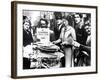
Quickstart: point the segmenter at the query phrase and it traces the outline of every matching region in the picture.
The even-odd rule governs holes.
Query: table
[[[60,67],[61,64],[60,61],[61,58],[65,56],[64,55],[63,53],[58,51],[52,53],[48,52],[50,53],[44,52],[43,52],[38,48],[41,46],[33,47],[37,45],[28,45],[30,46],[26,46],[28,47],[23,49],[27,51],[23,51],[25,52],[24,55],[25,53],[24,58],[25,56],[29,58],[31,62],[30,67],[31,68],[54,68],[57,67],[55,68]],[[55,44],[53,47],[57,47]]]

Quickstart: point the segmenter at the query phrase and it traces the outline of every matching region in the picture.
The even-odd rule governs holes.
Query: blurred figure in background
[[[61,31],[64,26],[62,18],[62,16],[61,12],[55,12],[54,15],[55,15],[56,23],[55,28],[54,26],[55,39],[58,40],[60,36]]]
[[[88,36],[86,42],[86,46],[91,47],[91,26],[88,24],[86,24],[85,27],[86,32]],[[90,66],[91,64],[91,49],[90,47],[90,52],[87,52],[88,56],[86,58],[86,66]]]

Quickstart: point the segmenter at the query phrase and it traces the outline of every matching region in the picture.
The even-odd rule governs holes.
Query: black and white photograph
[[[97,69],[97,31],[96,33],[97,27],[97,22],[96,7],[94,6],[87,6],[69,5],[51,4],[33,3],[18,3],[20,4],[16,3],[16,23],[16,38],[16,46],[17,52],[15,58],[16,58],[15,62],[16,68],[16,76],[42,76],[46,75],[73,74],[75,74],[96,73]]]
[[[47,69],[52,68],[73,67],[80,67],[87,66],[91,66],[91,14],[89,13],[85,13],[67,12],[59,12],[41,11],[35,11],[23,10],[23,69],[39,69],[43,68]]]

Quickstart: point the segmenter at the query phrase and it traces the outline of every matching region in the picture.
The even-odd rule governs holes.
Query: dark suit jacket
[[[61,31],[64,26],[64,24],[62,24],[60,28],[60,30],[58,26],[56,26],[54,27],[55,39],[58,40],[60,36]]]
[[[79,42],[81,44],[86,45],[87,35],[86,31],[85,30],[83,25],[81,29],[77,27],[81,26],[78,24],[79,25],[75,25],[76,37],[77,42]]]

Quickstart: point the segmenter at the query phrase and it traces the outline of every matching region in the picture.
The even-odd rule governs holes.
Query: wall
[[[0,80],[14,80],[10,78],[11,64],[11,0],[0,0]],[[34,79],[35,80],[41,80],[39,79],[44,80],[100,80],[100,70],[99,68],[99,73],[97,74],[80,75],[67,76],[53,77],[35,78]],[[86,5],[91,5],[98,6],[98,12],[99,10],[98,14],[100,14],[99,8],[100,9],[99,3],[100,1],[98,0],[29,0],[31,1],[44,2],[59,3],[73,4]],[[100,63],[100,53],[99,55],[100,50],[98,50],[98,54],[99,60],[98,58],[98,63]],[[98,46],[100,43],[100,37],[98,36]],[[100,32],[99,33],[100,28],[98,26],[98,34],[99,36]],[[98,16],[99,22],[100,20],[100,16]],[[34,78],[29,78],[29,80],[34,80],[32,79]],[[98,67],[100,67],[100,64],[98,64]],[[97,25],[99,26],[100,24]],[[99,45],[98,48],[100,47]]]

